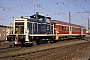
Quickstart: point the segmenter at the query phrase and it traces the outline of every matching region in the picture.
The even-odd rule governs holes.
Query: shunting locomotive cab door
[[[37,32],[37,23],[32,23],[32,34],[36,34]]]

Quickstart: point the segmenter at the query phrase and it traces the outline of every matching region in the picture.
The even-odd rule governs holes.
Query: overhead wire
[[[70,0],[68,0],[69,2],[82,9],[87,12],[89,11],[82,7],[82,5],[75,0],[74,0],[75,2],[71,2]],[[75,2],[77,2],[75,3]],[[76,3],[77,3],[77,4]],[[78,5],[77,5],[78,4]]]
[[[85,1],[84,7],[85,5],[89,12],[89,8],[87,6],[88,1],[86,0]]]
[[[41,5],[43,6],[42,8],[51,12],[54,12],[55,13],[55,10],[52,9],[42,5],[42,4],[39,4],[37,3],[37,7],[41,8],[39,6]],[[60,12],[56,11],[57,13],[56,15],[60,15],[60,14],[66,15],[65,13]],[[29,3],[30,4],[30,3],[34,3],[35,1],[26,1],[26,0],[22,0]],[[59,3],[57,2],[57,4]],[[40,5],[38,6],[38,5]],[[30,2],[30,3],[29,2]],[[63,2],[64,3],[64,2]]]
[[[2,7],[3,11],[11,11],[9,10],[16,12],[26,14],[30,14],[27,12],[25,12],[17,10],[17,8],[15,9],[12,7],[10,7],[0,6],[1,9]],[[22,4],[21,6],[20,4],[20,9],[24,10],[22,9],[24,9]],[[29,3],[33,3],[32,2],[28,0],[27,2]],[[22,0],[25,1],[27,0]]]
[[[85,9],[85,7],[83,7],[77,0],[74,0],[75,2],[73,2],[69,0],[67,1],[82,9],[85,11],[89,13],[89,11],[87,9]],[[78,20],[78,18],[71,16],[72,18],[71,19],[73,19],[74,18],[75,20]],[[75,2],[77,2],[75,3]],[[76,4],[77,3],[77,4]]]
[[[87,12],[89,11],[84,8],[86,7],[84,7],[78,2],[76,1],[78,0],[75,0],[81,8]]]
[[[9,10],[14,11],[19,13],[30,14],[25,12],[24,12],[13,9],[12,9],[9,7],[7,8],[3,6],[0,7],[4,10],[3,11]]]
[[[29,13],[20,11],[18,10],[13,9],[10,7],[7,8],[3,6],[0,7],[4,10],[3,11],[9,10],[10,12],[10,10],[13,11],[20,13],[26,14],[30,14]],[[54,13],[55,13],[55,10],[52,9],[44,6],[42,8]],[[69,0],[69,2],[70,2],[76,6],[80,7],[81,8],[83,7],[76,1],[78,4],[77,6],[76,3],[74,3]],[[58,11],[57,10],[55,15],[60,15],[60,14],[64,15],[68,15],[66,14]],[[34,2],[35,1],[26,0],[22,0],[30,4],[33,4]],[[62,2],[63,6],[65,3],[63,0]],[[23,5],[21,5],[21,9],[23,9]],[[58,1],[56,4],[59,5]],[[84,8],[83,10],[85,10]],[[53,15],[52,13],[51,15]]]
[[[0,8],[4,11],[13,11],[18,13],[29,14],[31,13],[24,12],[19,10],[18,11],[16,7],[15,9],[12,7],[6,7],[1,5]],[[0,20],[7,20],[9,18],[16,18],[12,16],[13,17],[9,17],[5,16],[5,18],[0,18]],[[23,9],[23,5],[20,5],[20,9],[24,10]],[[30,1],[27,2],[30,3]],[[25,1],[27,0],[23,0]],[[18,5],[17,7],[19,7]],[[5,13],[4,15],[6,15]]]

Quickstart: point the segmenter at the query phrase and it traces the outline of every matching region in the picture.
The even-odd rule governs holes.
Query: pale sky
[[[35,11],[40,13],[41,15],[41,11],[43,15],[47,15],[47,14],[51,16],[52,20],[53,20],[53,19],[62,21],[67,22],[69,22],[69,11],[71,15],[71,23],[85,26],[86,28],[88,25],[88,17],[90,20],[90,0],[0,0],[0,24],[6,25],[10,25],[8,24],[13,23],[14,18],[17,18],[22,16],[27,17],[25,16],[29,16],[33,14],[34,14],[34,3],[36,4]]]

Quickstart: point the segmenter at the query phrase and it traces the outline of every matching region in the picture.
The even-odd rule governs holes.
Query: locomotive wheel
[[[40,39],[37,39],[36,41],[36,45],[40,45]]]
[[[24,46],[25,46],[25,40],[24,37],[21,41],[20,39],[20,43]]]
[[[51,37],[50,39],[50,43],[56,43],[55,37]]]
[[[35,46],[37,44],[36,41],[36,40],[31,42],[34,44],[31,45]]]
[[[7,41],[13,41],[13,38],[8,36],[7,39]]]

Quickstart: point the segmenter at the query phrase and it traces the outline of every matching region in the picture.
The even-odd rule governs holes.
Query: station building
[[[12,30],[13,29],[12,25],[14,24],[10,23],[10,26],[8,26],[0,25],[0,41],[5,41],[7,36],[7,29],[11,29]]]
[[[6,31],[8,27],[9,26],[6,26],[0,25],[0,41],[5,41],[6,39]]]

